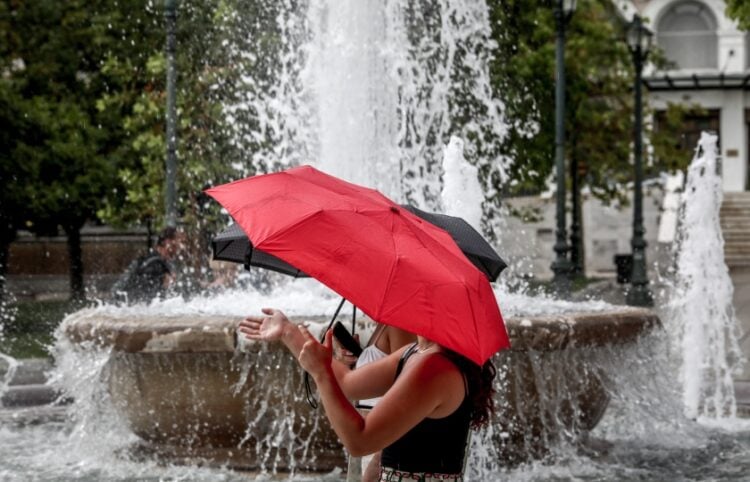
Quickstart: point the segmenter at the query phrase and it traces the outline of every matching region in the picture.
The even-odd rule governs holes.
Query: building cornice
[[[750,90],[750,72],[728,74],[722,73],[694,73],[690,74],[670,73],[655,74],[644,77],[643,82],[644,86],[650,91],[658,91],[709,90],[713,89],[730,90]]]

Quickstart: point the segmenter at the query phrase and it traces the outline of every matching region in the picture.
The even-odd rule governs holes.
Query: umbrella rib
[[[311,179],[309,179],[303,176],[297,176],[293,175],[288,172],[281,172],[284,174],[292,176],[296,180],[310,185],[316,188],[335,193],[349,198],[351,193],[343,194],[327,186],[322,186],[317,182]],[[391,206],[390,200],[377,190],[363,186],[359,186],[343,180],[338,180],[343,182],[356,191],[358,189],[362,189],[378,195],[378,202],[382,202],[386,208]],[[331,175],[323,172],[324,176],[332,177]],[[304,165],[299,167],[305,167]]]
[[[392,287],[392,281],[399,259],[397,255],[396,262],[391,266],[391,270],[388,277],[388,281],[379,305],[378,312],[378,319],[381,317],[383,304]],[[417,228],[412,220],[405,220],[404,224],[407,225],[409,230],[416,235],[414,237],[424,249],[433,254],[433,252],[420,238],[417,234],[417,232],[423,232]],[[458,247],[457,248],[465,262],[478,274],[485,279],[485,275],[482,273],[470,262],[465,257]],[[434,257],[447,272],[452,273],[452,272],[439,256]],[[444,231],[446,235],[450,238],[451,242],[455,243],[450,234],[440,228],[435,226],[435,228]],[[465,290],[470,288],[463,283]],[[471,298],[467,292],[467,296],[470,300]],[[395,243],[393,247],[395,253]],[[454,255],[449,250],[449,254]],[[472,323],[476,323],[475,318]]]
[[[383,292],[380,302],[378,305],[377,320],[381,318],[384,302],[387,297],[387,295],[390,291],[392,286],[392,282],[396,268],[399,262],[399,258],[397,252],[395,243],[395,239],[392,235],[390,238],[391,242],[391,247],[392,251],[395,255],[395,261],[392,265],[388,277],[387,283],[385,284],[386,288]],[[391,232],[393,231],[394,223],[395,218],[391,217]]]
[[[474,339],[475,347],[476,352],[481,356],[483,355],[481,352],[481,344],[478,338],[480,331],[479,327],[477,323],[477,315],[475,311],[474,303],[471,302],[472,298],[468,292],[469,288],[468,286],[464,286],[466,293],[467,298],[470,300],[469,305],[471,312],[472,317],[471,321],[473,326]]]
[[[465,254],[461,250],[451,236],[447,231],[430,223],[428,223],[436,229],[443,231],[445,234],[456,247],[457,253],[448,250],[444,251],[455,259],[458,259],[471,266],[472,269],[480,273],[484,277],[486,277],[474,264],[469,261]],[[434,251],[424,243],[418,234],[423,231],[417,228],[412,220],[407,220],[409,221],[404,223],[415,235],[414,238],[429,252],[434,255]],[[435,256],[436,260],[449,272],[453,271],[443,262],[443,259],[439,256]]]
[[[262,244],[266,242],[270,239],[271,240],[278,238],[299,225],[319,215],[323,212],[323,209],[319,208],[317,210],[310,213],[304,216],[292,223],[288,225],[283,228],[276,231],[271,235],[266,237],[262,242],[254,245],[255,247],[280,258],[288,263],[290,262],[282,258],[275,253],[270,252],[262,247]],[[248,238],[252,244],[252,242],[248,234]]]

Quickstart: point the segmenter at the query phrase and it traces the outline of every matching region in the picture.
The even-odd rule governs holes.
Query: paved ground
[[[750,382],[744,381],[735,381],[735,392],[738,405],[738,415],[745,418],[750,418]]]
[[[744,269],[736,269],[731,272],[734,288],[734,304],[738,320],[742,328],[742,333],[740,342],[742,350],[747,361],[745,365],[743,373],[736,377],[735,388],[740,412],[746,417],[750,417],[750,269],[746,268]]]

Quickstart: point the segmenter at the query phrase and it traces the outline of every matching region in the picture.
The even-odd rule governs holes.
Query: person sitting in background
[[[116,301],[131,303],[138,302],[147,302],[163,295],[174,282],[175,276],[171,263],[183,249],[183,235],[177,228],[167,227],[159,233],[156,244],[148,253],[133,260],[126,270],[112,287],[112,292]]]
[[[333,337],[334,358],[349,366],[353,366],[357,369],[383,358],[406,345],[416,342],[416,335],[398,328],[379,323],[359,357],[355,357],[352,353],[345,349]],[[381,451],[361,458],[362,482],[376,482],[379,476]],[[377,403],[383,397],[376,397],[371,399],[359,400],[356,406],[362,415],[366,415]],[[350,470],[356,470],[356,462],[352,464],[354,457],[350,461]]]

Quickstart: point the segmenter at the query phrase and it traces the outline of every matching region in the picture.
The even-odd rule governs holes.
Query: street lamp
[[[642,155],[643,148],[642,141],[642,71],[652,43],[653,33],[644,26],[640,16],[635,15],[628,28],[627,35],[627,43],[633,59],[635,70],[634,93],[634,155],[633,234],[631,243],[633,259],[631,277],[631,287],[626,299],[628,304],[638,306],[653,306],[653,296],[649,289],[646,265],[646,249],[647,244],[644,238],[645,230],[643,226],[642,189],[643,176]]]
[[[584,252],[582,242],[582,228],[581,217],[582,213],[580,180],[581,176],[581,166],[574,151],[569,157],[569,164],[571,180],[571,217],[570,250],[571,272],[573,276],[583,275],[585,271],[584,266]]]
[[[166,225],[175,228],[177,219],[176,208],[176,171],[177,167],[176,152],[177,133],[176,126],[177,122],[176,113],[175,91],[176,83],[175,54],[175,37],[177,0],[165,0],[164,7],[164,12],[166,27],[166,48],[167,80],[166,143],[167,147],[165,171],[166,176],[165,197]]]
[[[565,102],[565,77],[564,60],[565,28],[575,9],[576,0],[556,0],[554,7],[554,13],[556,25],[556,78],[555,101],[555,155],[557,186],[556,201],[556,241],[554,248],[556,256],[551,266],[554,276],[553,280],[556,290],[560,293],[565,293],[569,291],[572,271],[572,265],[567,256],[568,248],[566,237],[566,216],[565,205],[566,201],[565,182],[564,134]]]

